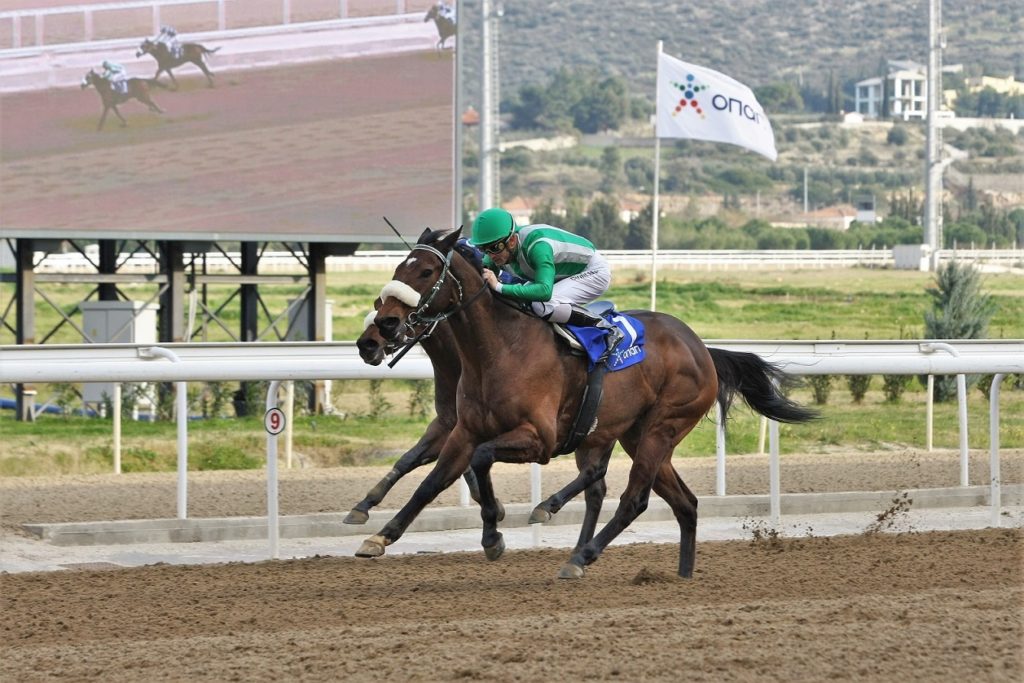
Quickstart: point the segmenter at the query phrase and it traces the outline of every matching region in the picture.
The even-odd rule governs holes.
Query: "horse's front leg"
[[[179,86],[173,73],[170,69],[164,69],[168,75],[172,83],[174,89],[177,90]]]
[[[537,462],[550,451],[532,424],[524,424],[476,447],[471,460],[471,467],[476,477],[480,492],[481,517],[483,524],[482,544],[488,560],[496,560],[503,554],[505,547],[502,535],[497,529],[499,509],[489,474],[491,467],[495,461],[512,462]]]
[[[109,106],[104,106],[104,108],[98,123],[97,127],[97,131],[101,131],[103,127],[108,113],[110,108]]]
[[[433,462],[437,459],[451,431],[438,420],[434,420],[420,439],[411,449],[401,456],[394,466],[367,494],[364,499],[355,505],[345,518],[344,524],[364,524],[368,519],[369,511],[380,503],[395,484],[410,471]]]
[[[385,525],[379,533],[365,540],[356,553],[356,557],[376,557],[384,554],[385,548],[399,539],[418,514],[444,490],[450,486],[467,468],[473,451],[473,445],[465,431],[456,427],[446,442],[434,468],[417,488],[409,502]]]

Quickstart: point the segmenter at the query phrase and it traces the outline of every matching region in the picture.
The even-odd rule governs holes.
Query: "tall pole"
[[[941,66],[942,35],[941,24],[941,0],[929,0],[929,58],[926,82],[927,134],[924,222],[925,241],[929,250],[929,267],[933,270],[937,269],[939,252],[942,247],[942,184],[943,168],[941,155],[942,151],[942,137],[937,116],[942,89]]]
[[[497,182],[498,174],[498,160],[496,142],[498,126],[499,98],[498,92],[498,63],[497,24],[500,12],[492,11],[492,0],[482,0],[482,64],[480,140],[480,210],[494,206],[498,200]]]
[[[462,223],[463,205],[462,187],[463,171],[462,165],[463,145],[463,134],[462,113],[464,108],[461,82],[462,64],[461,37],[460,22],[457,21],[454,47],[453,70],[453,163],[452,167],[453,171],[452,227],[456,228]],[[461,8],[457,6],[457,12],[461,12]]]
[[[650,311],[656,311],[657,258],[659,221],[660,208],[659,203],[660,177],[660,140],[657,129],[657,123],[655,123],[655,149],[652,210],[651,262],[651,294]],[[660,67],[660,58],[663,47],[663,41],[659,40],[657,44],[656,62]],[[655,118],[657,122],[657,101],[656,101],[655,112]],[[656,87],[656,100],[657,100],[657,85]]]

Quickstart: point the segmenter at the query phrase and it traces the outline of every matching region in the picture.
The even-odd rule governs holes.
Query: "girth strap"
[[[575,419],[565,442],[556,450],[555,455],[567,454],[576,450],[579,445],[593,430],[596,426],[596,418],[603,394],[603,382],[608,366],[604,363],[600,363],[589,373],[587,383],[584,389],[579,412]]]

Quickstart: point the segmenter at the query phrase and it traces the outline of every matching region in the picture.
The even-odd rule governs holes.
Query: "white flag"
[[[773,130],[767,116],[748,87],[719,72],[687,63],[660,52],[657,75],[656,136],[667,138],[685,138],[729,143],[747,148],[773,160],[777,158]]]

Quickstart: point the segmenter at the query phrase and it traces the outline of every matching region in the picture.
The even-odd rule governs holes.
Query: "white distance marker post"
[[[265,429],[268,435],[267,440],[267,529],[270,555],[271,559],[278,559],[279,530],[278,507],[277,436],[285,429],[286,421],[283,411],[275,405],[278,386],[281,382],[273,381],[268,392],[267,407],[264,419]]]

